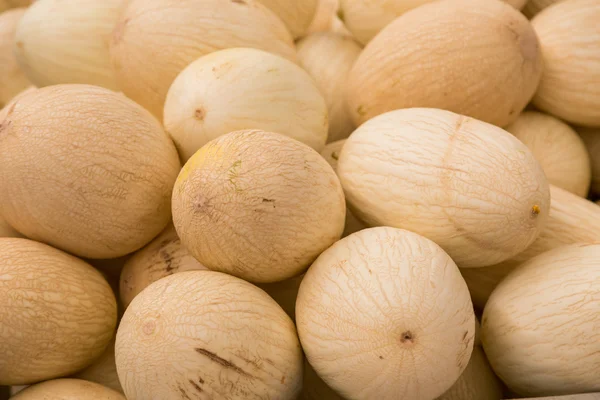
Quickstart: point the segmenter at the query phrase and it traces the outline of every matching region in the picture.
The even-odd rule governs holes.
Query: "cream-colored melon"
[[[600,22],[600,3],[596,0],[570,0],[559,2],[547,8],[535,16],[531,22],[539,39],[543,58],[544,70],[539,87],[532,103],[541,110],[554,115],[574,124],[589,126],[600,126],[600,91],[596,90],[600,78]]]
[[[87,366],[100,356],[110,341],[115,329],[117,316],[116,300],[110,287],[102,275],[87,263],[52,247],[26,239],[14,238],[0,238],[0,297],[2,304],[0,311],[0,385],[24,385],[71,374]]]
[[[301,65],[313,78],[326,99],[329,113],[329,128],[328,143],[347,138],[355,128],[346,102],[346,91],[348,83],[348,75],[354,63],[362,50],[361,46],[351,37],[331,32],[324,32],[310,35],[298,42],[298,55]]]
[[[537,237],[546,222],[550,206],[550,196],[547,182],[541,167],[527,147],[508,132],[489,124],[444,110],[415,108],[393,111],[377,117],[360,126],[344,144],[339,158],[338,173],[351,209],[359,219],[371,226],[392,226],[413,231],[431,239],[442,247],[460,267],[481,267],[495,264],[514,256],[527,248]]]
[[[74,375],[73,377],[79,379],[97,383],[123,394],[123,391],[118,378],[115,359],[115,338],[113,338],[101,356],[93,362],[90,366]]]
[[[157,120],[146,110],[121,94],[92,85],[57,85],[36,90],[20,95],[0,112],[0,212],[9,224],[27,237],[49,244],[83,257],[94,258],[115,258],[139,249],[164,229],[170,218],[170,200],[172,188],[180,169],[180,165],[175,147]]]
[[[348,102],[354,121],[359,124],[387,111],[412,107],[428,107],[444,109],[475,118],[500,126],[505,126],[514,121],[532,98],[539,82],[542,70],[541,53],[535,33],[528,21],[519,11],[499,1],[463,0],[443,0],[424,5],[406,13],[385,28],[362,52],[349,75]]]
[[[523,7],[522,11],[524,15],[531,19],[532,18],[544,9],[558,2],[564,0],[528,0],[524,7]]]
[[[496,286],[513,270],[519,265],[540,254],[561,246],[578,243],[600,243],[600,208],[593,203],[564,190],[550,185],[551,201],[549,218],[545,228],[540,233],[539,237],[524,251],[512,258],[496,265],[478,269],[464,268],[461,271],[469,287],[475,305],[483,309],[490,295]]]
[[[111,389],[96,383],[78,379],[56,379],[34,385],[20,392],[10,400],[126,400],[124,396],[120,393]]]
[[[549,183],[585,198],[588,194],[591,180],[591,169],[590,158],[585,145],[577,133],[568,125],[555,117],[534,111],[526,111],[513,123],[505,129],[523,142],[531,151],[542,167]]]
[[[293,322],[270,296],[251,284],[229,275],[211,271],[188,271],[172,275],[153,283],[135,298],[125,313],[117,334],[116,359],[119,378],[128,400],[191,398],[271,399],[294,400],[302,388],[302,353]]]
[[[319,0],[257,0],[267,7],[277,15],[286,24],[292,35],[296,38],[303,36],[309,28],[315,16],[318,6]]]
[[[213,0],[129,0],[126,7],[114,32],[110,48],[111,56],[118,83],[125,94],[151,111],[162,120],[164,102],[170,86],[180,72],[192,62],[202,56],[217,50],[235,47],[246,47],[257,48],[281,55],[292,60],[296,59],[295,48],[292,37],[284,23],[270,10],[256,0],[237,0],[233,1]]]
[[[45,0],[35,2],[28,10],[20,22],[16,33],[14,51],[21,67],[31,82],[40,87],[58,84],[76,83],[97,85],[115,90],[118,88],[109,55],[109,42],[125,0]]]
[[[301,274],[320,253],[340,238],[343,231],[346,210],[343,191],[334,171],[318,153],[304,144],[280,134],[254,130],[231,132],[210,142],[196,153],[186,164],[180,174],[173,191],[173,214],[174,224],[183,244],[197,260],[210,269],[228,273],[253,282],[268,283],[284,280]]]
[[[337,173],[337,167],[341,150],[347,139],[343,139],[338,141],[327,144],[321,153],[321,154]],[[353,214],[349,207],[346,207],[346,213],[345,226],[342,238],[368,227]]]
[[[600,244],[579,244],[560,247],[535,257],[517,268],[503,280],[493,292],[485,308],[482,321],[482,342],[493,369],[511,390],[522,396],[545,396],[600,391],[597,367],[600,363],[600,293],[597,289],[600,284]]]
[[[340,0],[340,14],[345,24],[352,33],[361,43],[366,44],[384,28],[398,17],[407,12],[424,4],[431,2],[433,0]],[[518,9],[522,8],[525,4],[525,0],[505,0],[505,2]],[[479,0],[483,2],[488,0]]]
[[[473,350],[470,360],[465,370],[455,384],[443,395],[437,398],[437,400],[501,400],[503,397],[503,388],[500,381],[491,368],[482,347],[476,346]]]
[[[169,90],[165,103],[164,118],[165,128],[176,144],[182,159],[186,161],[201,147],[210,141],[230,132],[247,129],[258,129],[281,133],[306,144],[318,151],[322,150],[327,140],[328,126],[328,107],[323,96],[307,72],[292,62],[279,56],[260,50],[248,48],[237,48],[218,51],[202,57],[185,68],[178,76]]]
[[[590,156],[592,169],[592,175],[591,192],[597,195],[600,195],[600,128],[579,128],[578,131],[584,142]]]
[[[309,362],[325,383],[348,399],[397,399],[399,394],[410,400],[433,399],[447,391],[457,380],[465,368],[471,356],[475,332],[475,318],[467,287],[452,259],[435,243],[412,232],[386,227],[379,227],[358,232],[339,241],[320,255],[309,269],[301,285],[296,306],[296,320],[301,343]]]
[[[0,13],[0,108],[4,107],[11,99],[31,85],[29,81],[18,64],[15,56],[13,52],[13,46],[15,34],[18,24],[25,13],[26,9],[22,8],[11,10]]]
[[[127,308],[131,302],[141,291],[154,282],[167,276],[180,272],[192,270],[206,270],[206,268],[193,257],[189,253],[182,244],[172,224],[161,234],[145,247],[134,254],[126,263],[121,273],[119,289],[120,295],[120,299],[124,308]]]

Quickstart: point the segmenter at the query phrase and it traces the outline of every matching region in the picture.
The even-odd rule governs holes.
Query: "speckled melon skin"
[[[481,267],[498,263],[516,255],[527,248],[537,237],[548,217],[550,196],[547,182],[541,167],[526,146],[507,132],[492,125],[447,111],[434,109],[406,109],[386,113],[365,123],[353,133],[342,148],[338,165],[338,173],[352,212],[369,226],[391,226],[413,231],[437,242],[461,268]]]
[[[11,398],[11,400],[126,400],[124,396],[120,393],[96,383],[78,379],[56,379],[37,384],[30,387]]]
[[[503,127],[514,121],[533,97],[541,77],[543,67],[540,48],[535,32],[525,17],[512,7],[499,1],[463,0],[442,0],[423,5],[402,15],[380,32],[365,48],[352,68],[348,80],[348,103],[354,121],[359,125],[376,116],[392,110],[414,107],[427,107],[445,109]]]
[[[85,85],[57,85],[31,91],[20,95],[0,112],[0,212],[11,226],[29,238],[50,244],[79,256],[89,258],[116,258],[139,249],[163,230],[170,220],[170,201],[172,188],[180,169],[180,164],[175,147],[157,120],[146,110],[121,94],[95,86]]]
[[[507,276],[493,292],[485,308],[482,320],[482,343],[494,370],[510,389],[522,396],[546,396],[599,391],[598,368],[600,361],[600,293],[598,289],[600,282],[600,244],[578,244],[558,248],[542,254],[526,262]]]
[[[0,238],[0,297],[3,303],[0,312],[0,385],[24,385],[71,374],[87,366],[100,356],[112,338],[117,321],[117,310],[115,297],[109,285],[100,273],[88,264],[74,257],[52,247],[26,239],[14,238]]]
[[[172,275],[153,283],[135,298],[125,313],[117,334],[116,357],[118,374],[128,400],[174,399],[179,398],[259,400],[267,398],[275,400],[293,400],[301,392],[303,357],[293,322],[271,297],[255,286],[232,276],[212,271],[189,271]]]
[[[145,107],[162,120],[164,102],[169,88],[176,77],[186,66],[200,57],[217,50],[236,47],[246,47],[257,48],[277,54],[294,61],[296,56],[293,38],[283,21],[257,0],[130,0],[115,29],[110,46],[111,58],[119,86],[126,95]]]

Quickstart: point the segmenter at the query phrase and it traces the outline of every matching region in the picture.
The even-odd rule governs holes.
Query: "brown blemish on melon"
[[[532,216],[534,217],[540,214],[541,212],[541,208],[537,204],[532,207],[531,212]]]
[[[415,338],[413,333],[410,331],[406,331],[401,334],[400,340],[402,343],[406,343],[408,342],[413,343]]]
[[[200,121],[203,121],[206,115],[205,109],[199,108],[195,110],[194,115],[195,118]]]

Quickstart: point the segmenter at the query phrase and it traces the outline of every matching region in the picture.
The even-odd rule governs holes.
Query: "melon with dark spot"
[[[296,400],[302,385],[302,353],[294,324],[277,303],[262,290],[240,279],[214,271],[188,271],[172,275],[151,284],[132,301],[123,318],[117,334],[116,351],[117,371],[127,398],[131,400],[190,398],[223,398],[257,400],[272,398],[283,400]]]
[[[71,374],[85,368],[100,356],[112,338],[117,320],[117,310],[115,297],[109,285],[100,273],[88,264],[68,254],[41,243],[19,238],[0,238],[0,296],[2,303],[0,310],[0,353],[4,355],[0,360],[0,385],[24,385]]]
[[[256,283],[272,283],[300,275],[320,253],[340,238],[344,228],[345,212],[344,194],[335,172],[317,152],[305,145],[281,134],[254,130],[231,132],[214,140],[203,147],[186,163],[179,176],[173,192],[173,214],[174,224],[183,244],[197,260],[210,269],[228,273]]]
[[[19,400],[70,400],[74,399],[81,400],[126,400],[124,396],[120,393],[97,383],[87,381],[78,379],[57,379],[36,384],[20,392],[10,399]]]
[[[0,125],[5,127],[0,134],[0,212],[9,224],[29,238],[50,244],[76,255],[89,258],[116,258],[141,248],[165,228],[170,219],[170,203],[172,187],[181,167],[175,147],[157,120],[147,111],[122,94],[91,85],[56,85],[23,93],[0,112]]]
[[[154,282],[167,276],[180,272],[192,270],[206,270],[206,268],[193,257],[182,244],[172,224],[170,224],[161,234],[145,247],[134,254],[126,263],[121,273],[120,282],[120,296],[122,304],[126,309],[131,302],[141,291]]]
[[[301,284],[296,307],[297,326],[302,345],[309,362],[325,383],[345,397],[357,400],[377,399],[386,400],[397,399],[400,392],[407,399],[421,400],[433,399],[442,394],[454,384],[467,365],[473,348],[475,332],[475,316],[467,287],[456,265],[446,253],[432,241],[409,231],[386,227],[362,230],[339,241],[324,252],[309,269]]]
[[[550,203],[549,187],[542,169],[528,148],[511,134],[490,124],[447,111],[436,109],[413,108],[389,112],[366,122],[353,133],[342,148],[338,164],[338,173],[352,212],[369,226],[390,226],[414,231],[436,242],[463,268],[483,267],[503,261],[525,250],[538,236],[548,218]]]
[[[349,75],[347,98],[354,121],[359,124],[390,110],[414,107],[427,107],[443,109],[466,115],[499,126],[504,126],[514,121],[533,97],[541,77],[543,65],[541,51],[536,35],[528,21],[520,12],[509,5],[499,1],[461,0],[443,0],[426,4],[408,11],[386,26],[365,48],[354,65]]]

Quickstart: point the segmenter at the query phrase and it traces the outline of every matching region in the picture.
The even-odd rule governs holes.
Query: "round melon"
[[[21,21],[16,32],[14,51],[20,65],[32,83],[39,87],[59,84],[77,83],[97,85],[115,90],[118,88],[110,60],[108,44],[125,0],[45,0],[35,2],[27,11]]]
[[[294,37],[295,38],[303,36],[309,28],[314,18],[318,6],[319,0],[257,0],[267,7],[277,15],[286,25]]]
[[[600,244],[578,244],[558,248],[535,257],[519,267],[504,279],[493,292],[485,308],[482,321],[482,342],[493,369],[512,391],[523,396],[546,396],[600,391],[600,384],[598,380],[597,367],[600,363],[600,320],[597,313],[600,308],[600,292],[596,289],[600,284]]]
[[[167,95],[164,113],[164,125],[177,146],[182,159],[187,160],[201,147],[210,141],[230,132],[247,129],[259,129],[282,133],[319,151],[323,148],[327,139],[328,127],[328,112],[325,100],[309,74],[297,65],[279,56],[248,47],[218,51],[202,57],[185,68],[175,80]]]
[[[0,212],[9,224],[26,236],[62,249],[79,256],[91,258],[115,258],[139,249],[164,229],[170,219],[170,201],[172,188],[181,167],[175,147],[156,119],[146,110],[121,94],[99,87],[87,85],[56,85],[22,94],[0,112],[0,188]]]
[[[31,386],[15,395],[11,400],[126,400],[124,396],[120,393],[96,383],[78,379],[57,379],[48,381]]]
[[[116,324],[117,314],[116,300],[110,287],[101,274],[88,264],[70,255],[46,245],[25,239],[15,238],[0,238],[0,297],[2,304],[0,313],[0,385],[18,385],[29,384],[71,374],[86,367],[102,354],[112,338]]]
[[[481,268],[465,268],[461,270],[463,276],[468,285],[475,305],[481,309],[483,309],[490,295],[496,286],[512,271],[519,265],[538,255],[561,246],[579,243],[600,243],[600,209],[594,203],[557,187],[550,185],[551,203],[548,221],[537,239],[526,250],[503,262],[492,266]]]
[[[121,273],[119,289],[120,297],[123,307],[127,308],[133,299],[149,285],[158,280],[178,272],[193,270],[206,270],[185,248],[178,237],[174,227],[172,224],[149,244],[134,254],[125,264]]]
[[[309,362],[324,382],[344,397],[352,400],[373,399],[398,399],[399,392],[407,399],[421,400],[433,399],[447,391],[457,380],[467,365],[472,353],[475,331],[475,318],[467,287],[452,259],[435,243],[412,232],[386,227],[379,227],[360,231],[341,240],[322,253],[309,269],[301,284],[296,307],[296,320],[301,343]]]
[[[544,70],[539,87],[532,103],[541,110],[575,124],[589,126],[600,126],[600,91],[596,90],[600,77],[600,3],[596,0],[570,0],[559,2],[545,9],[534,17],[531,23],[538,37],[542,51]]]
[[[499,1],[463,0],[442,0],[423,5],[400,16],[385,28],[362,52],[350,73],[348,80],[348,102],[354,121],[360,124],[380,114],[397,109],[415,107],[427,107],[445,109],[500,126],[506,126],[515,120],[534,95],[542,73],[542,59],[537,37],[527,19],[516,9]]]
[[[153,283],[135,298],[126,311],[117,333],[116,350],[117,372],[128,400],[192,398],[270,399],[295,400],[302,388],[302,353],[293,322],[271,297],[251,284],[229,275],[210,271],[187,271],[170,276]]]
[[[90,366],[74,375],[73,377],[79,379],[97,383],[123,394],[123,391],[118,378],[115,359],[115,340],[114,336],[110,343],[100,357],[93,362]]]
[[[585,144],[590,156],[592,169],[592,176],[591,191],[596,195],[600,196],[600,128],[579,128],[578,131]]]
[[[355,128],[346,101],[346,93],[348,74],[354,63],[362,50],[361,46],[351,37],[333,32],[323,32],[310,35],[298,42],[298,55],[301,65],[312,77],[325,97],[329,113],[329,128],[328,143],[347,138]]]
[[[16,30],[19,22],[25,13],[26,9],[22,8],[11,10],[0,13],[0,108],[4,107],[11,99],[31,85],[31,84],[21,69],[13,52],[13,46]]]
[[[118,84],[125,94],[148,109],[162,120],[164,103],[169,88],[179,73],[192,62],[202,56],[217,50],[235,47],[248,47],[261,49],[283,56],[292,60],[296,59],[295,48],[292,37],[286,26],[276,15],[257,0],[236,0],[232,1],[212,0],[129,0],[112,37],[110,52]]]
[[[534,111],[528,111],[521,114],[515,122],[505,128],[526,145],[531,151],[542,167],[549,183],[573,193],[581,197],[587,197],[591,180],[591,169],[590,158],[585,145],[580,137],[571,127],[555,117]]]
[[[198,151],[185,165],[178,178],[173,191],[173,214],[174,224],[183,244],[197,260],[210,269],[228,273],[253,282],[266,283],[284,280],[301,274],[320,253],[340,238],[343,231],[346,209],[343,191],[335,172],[318,153],[304,144],[280,134],[254,130],[231,132],[210,142]]]
[[[542,169],[526,146],[513,136],[500,128],[468,117],[437,109],[406,109],[386,113],[365,123],[352,134],[343,147],[339,158],[338,173],[351,209],[359,219],[371,226],[390,226],[410,230],[429,238],[441,246],[460,267],[481,267],[495,264],[514,256],[524,250],[537,238],[547,219],[550,205],[549,188]]]

